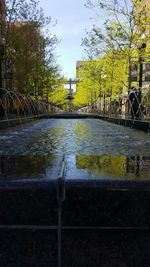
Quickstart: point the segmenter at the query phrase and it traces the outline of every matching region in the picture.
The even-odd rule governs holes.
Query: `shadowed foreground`
[[[125,182],[93,181],[82,181],[66,182],[65,199],[62,203],[61,228],[61,239],[58,224],[58,211],[60,207],[58,202],[57,185],[56,181],[47,182],[1,182],[0,189],[0,223],[0,266],[14,267],[19,266],[35,266],[39,267],[56,266],[61,266],[65,267],[72,266],[88,266],[93,267],[97,266],[118,267],[130,266],[145,267],[149,266],[150,258],[150,209],[149,205],[150,197],[149,191],[150,187],[148,183]],[[61,255],[59,259],[61,265],[58,265],[58,239],[60,243]]]

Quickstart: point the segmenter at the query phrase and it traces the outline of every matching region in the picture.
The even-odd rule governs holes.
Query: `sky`
[[[40,0],[39,2],[41,7],[42,7],[46,16],[51,16],[54,23],[57,19],[57,23],[53,30],[53,31],[61,41],[57,46],[56,53],[58,57],[57,61],[60,65],[62,69],[62,74],[69,78],[75,78],[76,74],[76,60],[84,60],[85,56],[83,49],[81,46],[82,40],[85,36],[85,29],[89,29],[92,24],[92,20],[89,18],[94,17],[93,11],[85,7],[86,0]]]

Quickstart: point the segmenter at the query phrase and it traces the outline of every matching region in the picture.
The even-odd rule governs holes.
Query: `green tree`
[[[59,86],[58,84],[55,89],[55,90],[52,91],[49,98],[50,99],[50,103],[51,102],[57,106],[58,107],[62,109],[65,109],[67,106],[67,99],[66,101],[68,93],[68,92],[64,87],[64,85],[62,85],[62,82],[65,82],[63,81],[61,81]]]
[[[13,68],[13,74],[14,86],[16,90],[22,93],[35,95],[33,96],[38,99],[38,98],[48,100],[51,89],[55,84],[60,83],[60,69],[55,59],[55,48],[59,41],[57,37],[50,32],[53,23],[51,17],[45,17],[43,10],[39,6],[38,1],[34,0],[25,1],[21,0],[7,0],[7,27],[5,35],[6,35],[6,59],[12,62]],[[45,30],[45,26],[47,28],[49,27],[50,30]]]
[[[89,106],[92,108],[97,108],[98,102],[104,102],[105,97],[105,103],[110,103],[110,101],[115,99],[116,97],[123,89],[127,84],[127,77],[126,70],[125,59],[119,59],[115,57],[114,51],[110,51],[98,60],[89,60],[82,62],[81,66],[78,68],[77,75],[80,81],[77,87],[77,91],[75,95],[74,104],[79,107],[85,106]]]
[[[109,51],[113,51],[116,58],[118,57],[118,60],[123,61],[126,65],[126,73],[129,78],[131,76],[131,62],[138,59],[139,55],[138,54],[139,49],[138,48],[141,42],[143,42],[142,37],[143,32],[146,31],[146,27],[147,15],[148,8],[143,5],[141,8],[139,0],[112,0],[108,1],[104,0],[98,0],[94,2],[96,4],[91,3],[94,1],[87,1],[87,6],[90,8],[96,7],[97,14],[100,23],[92,26],[94,27],[89,31],[87,31],[87,36],[83,40],[83,45],[85,49],[88,53],[90,57],[98,56],[101,54],[109,54]],[[127,85],[128,91],[130,91],[131,85],[131,80],[129,79]],[[105,14],[105,18],[101,26],[101,21],[102,14]],[[143,18],[140,15],[140,20],[138,20],[138,15],[145,14]],[[142,19],[142,31],[140,24]],[[146,42],[148,37],[146,36]]]
[[[100,61],[88,60],[87,61],[83,61],[79,67],[78,71],[77,72],[77,77],[78,77],[80,81],[77,87],[77,91],[75,95],[74,101],[74,105],[77,106],[90,106],[93,108],[95,108],[96,102],[98,98],[99,93],[101,84],[100,75],[99,73],[101,72],[102,66]]]

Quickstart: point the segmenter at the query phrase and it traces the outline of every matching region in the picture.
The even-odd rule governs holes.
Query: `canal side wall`
[[[27,117],[10,119],[0,120],[0,129],[11,128],[20,125],[39,119],[49,119],[53,118],[64,119],[84,119],[88,118],[95,119],[99,119],[103,120],[120,125],[121,125],[135,129],[140,130],[147,132],[150,132],[150,122],[146,121],[139,120],[135,120],[119,118],[115,118],[101,115],[97,114],[93,114],[77,113],[61,113],[59,114],[55,113],[57,114],[44,115],[40,115],[31,117]]]
[[[121,125],[135,129],[140,130],[147,132],[150,132],[150,122],[146,121],[138,120],[125,119],[119,118],[113,118],[104,116],[100,116],[99,115],[100,119],[113,123],[120,125]]]
[[[52,181],[16,181],[0,182],[0,266],[19,266],[26,267],[35,266],[37,267],[58,266],[58,249],[61,249],[61,267],[68,267],[85,266],[96,267],[102,266],[115,267],[128,266],[145,267],[149,266],[150,258],[149,250],[150,246],[150,185],[147,183],[102,181],[86,180],[88,181],[74,180],[68,180],[65,184],[65,197],[60,207],[58,203],[58,184],[56,179]],[[58,228],[58,222],[60,213],[61,215],[61,223]],[[61,206],[61,213],[58,211]]]
[[[53,114],[48,116],[49,118],[70,119],[84,119],[88,118],[95,119],[99,119],[103,120],[120,125],[121,125],[135,129],[140,130],[147,132],[150,132],[150,122],[141,120],[136,120],[120,118],[115,118],[101,115],[97,114],[81,113],[63,113],[59,114]]]
[[[19,126],[21,126],[26,123],[31,122],[35,120],[42,119],[43,117],[43,115],[39,115],[37,116],[27,117],[23,117],[11,119],[8,119],[0,120],[0,129],[4,129],[11,128],[17,126],[21,125]]]

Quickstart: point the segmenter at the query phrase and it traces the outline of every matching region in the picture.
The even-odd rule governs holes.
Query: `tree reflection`
[[[103,173],[112,174],[118,176],[124,176],[126,172],[125,167],[124,167],[126,163],[126,157],[124,156],[117,157],[117,156],[110,155],[96,156],[80,155],[76,157],[76,164],[77,168],[82,169],[87,169],[95,173]]]
[[[145,169],[144,171],[144,164],[145,166],[144,162],[148,161],[150,158],[148,157],[143,157],[138,155],[133,157],[127,158],[126,163],[127,168],[125,169],[127,169],[127,173],[131,173],[135,174],[135,178],[136,177],[143,175],[141,174],[144,173]]]
[[[55,157],[37,156],[1,156],[0,159],[0,175],[1,179],[7,179],[5,178],[14,179],[20,179],[25,177],[27,179],[33,178],[37,179],[43,176],[46,171],[48,167],[52,167],[54,163]]]
[[[78,155],[80,156],[76,156],[76,167],[79,169],[84,169],[92,173],[93,174],[100,175],[104,174],[113,179],[114,179],[114,177],[118,178],[129,179],[140,179],[145,180],[143,179],[149,180],[150,178],[149,172],[150,170],[150,157],[146,157],[140,156],[139,155],[131,157],[122,156],[106,155],[96,156],[82,155]]]

